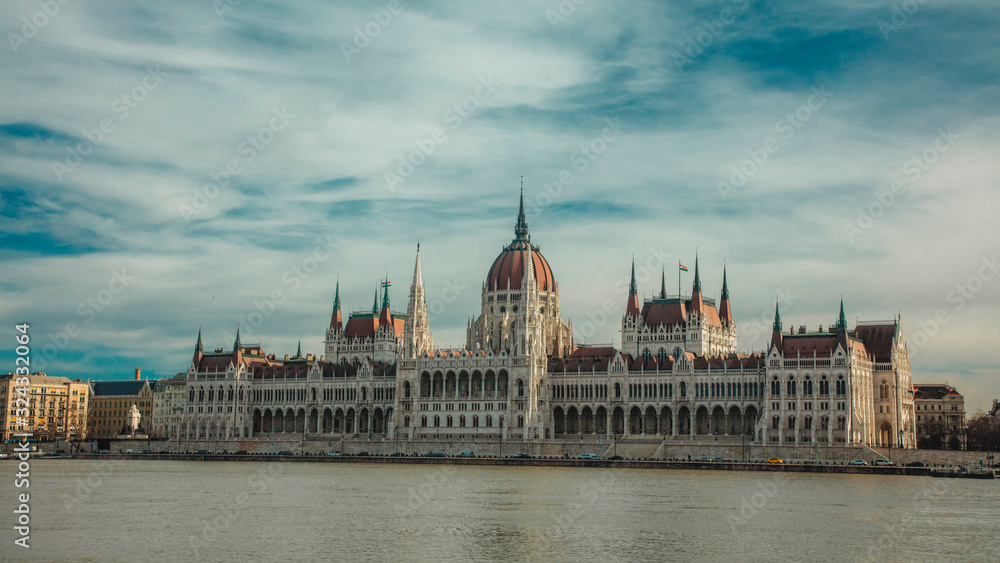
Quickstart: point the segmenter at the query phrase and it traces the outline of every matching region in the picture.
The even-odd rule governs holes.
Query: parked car
[[[604,459],[600,456],[596,454],[590,453],[585,453],[581,455],[580,454],[579,459],[588,460],[601,460]]]
[[[876,459],[873,463],[873,465],[878,466],[892,466],[895,464],[889,460],[883,459]]]
[[[771,458],[767,460],[766,459],[766,463],[773,464],[782,464],[784,463],[782,459],[780,458],[774,457],[776,458]]]
[[[439,452],[429,452],[425,454],[424,453],[424,457],[445,457],[447,456],[443,453]]]
[[[700,457],[695,459],[694,461],[697,462],[711,462],[713,458],[706,456],[702,457]]]
[[[338,451],[330,451],[325,455],[330,456],[341,456],[341,453]]]
[[[199,450],[195,453],[198,454],[208,454],[211,453],[206,450]]]
[[[721,463],[721,462],[725,462],[725,459],[720,457],[718,457],[712,459],[712,462]]]
[[[356,454],[354,455],[360,457],[365,457],[370,456],[370,453],[366,451],[363,451]]]
[[[406,456],[406,454],[401,452],[396,452],[391,454],[390,453],[390,457],[402,457]]]
[[[868,465],[866,461],[862,459],[858,459],[856,460],[852,461],[848,464],[850,465],[855,466],[863,466]]]
[[[250,453],[246,450],[239,450],[235,452],[234,455],[247,455]]]
[[[525,453],[519,453],[510,456],[508,456],[512,458],[525,459],[530,459],[532,455]]]
[[[170,452],[166,450],[161,450],[156,453],[160,454],[169,454]]]
[[[277,451],[277,455],[282,455],[284,456],[293,455],[295,454],[291,451],[287,450]]]
[[[912,461],[905,464],[905,467],[925,467],[925,463],[918,461]]]
[[[470,458],[475,457],[474,453],[470,451],[465,451],[460,453],[458,457]]]
[[[617,461],[625,459],[623,457],[623,456],[618,455],[614,455],[610,457],[607,459],[609,460]]]

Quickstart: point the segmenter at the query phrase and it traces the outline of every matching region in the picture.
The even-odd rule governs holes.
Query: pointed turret
[[[242,345],[240,335],[240,329],[239,324],[238,326],[234,342],[233,353],[233,364],[237,366],[242,362]]]
[[[342,321],[341,304],[339,294],[339,278],[336,285],[334,304],[330,324],[330,329],[340,332],[343,326]]]
[[[733,322],[729,297],[729,292],[727,284],[727,273],[724,265],[724,270],[722,291],[719,312],[720,319],[723,325],[731,325]]]
[[[199,328],[198,335],[193,357],[193,363],[197,364],[203,356],[203,348],[202,335],[201,328]]]
[[[418,242],[415,261],[413,279],[410,290],[404,333],[404,347],[407,357],[414,358],[432,348],[432,338],[429,328],[422,278],[420,254],[420,246]]]
[[[297,351],[295,357],[296,358],[302,358],[301,343],[301,339],[299,339],[298,344]]]
[[[383,295],[382,305],[379,322],[380,326],[384,326],[388,329],[392,329],[393,325],[390,307],[390,303],[388,293],[388,287],[391,285],[387,278],[383,285],[384,290]]]
[[[661,275],[661,290],[659,295],[660,299],[666,299],[665,276],[665,267],[662,268]]]
[[[844,309],[844,303],[842,297],[840,305],[840,311],[838,319],[836,326],[838,334],[842,332],[846,333],[847,329],[847,322]]]
[[[635,274],[634,255],[633,257],[631,271],[631,279],[629,289],[629,294],[627,303],[626,314],[627,316],[638,315],[640,311]]]
[[[699,263],[697,254],[696,253],[695,270],[691,302],[691,311],[698,315],[702,315],[704,312],[703,306],[702,289],[699,270]]]
[[[375,288],[373,304],[372,313],[374,316],[378,316],[379,314],[378,299],[378,287]]]
[[[775,315],[771,343],[771,347],[777,347],[781,353],[783,337],[782,332],[782,325],[780,315],[778,302],[776,300]]]

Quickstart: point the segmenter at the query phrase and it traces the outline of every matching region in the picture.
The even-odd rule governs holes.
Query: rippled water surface
[[[957,480],[928,478],[707,471],[306,463],[32,460],[30,561],[122,561],[475,560],[765,560],[840,561],[845,560],[1000,561],[1000,481]],[[11,475],[0,479],[1,559],[21,560],[25,550],[13,547],[14,463],[4,461],[0,470]]]

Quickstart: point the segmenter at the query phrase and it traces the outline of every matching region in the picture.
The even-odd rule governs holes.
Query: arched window
[[[829,382],[824,374],[821,379],[820,384],[820,395],[829,395]]]
[[[523,381],[519,379],[517,382],[518,396],[523,398],[524,394],[524,385]]]
[[[836,393],[839,395],[846,395],[846,382],[843,377],[844,376],[839,376],[836,382]]]
[[[404,398],[410,398],[410,382],[406,381],[403,386],[404,388]]]
[[[803,394],[812,396],[813,392],[813,383],[810,377],[806,376],[804,380],[803,387]]]
[[[479,427],[479,419],[478,415],[474,415],[472,418],[472,426],[475,427]]]
[[[794,430],[796,425],[796,417],[792,416],[788,418],[788,428]]]
[[[465,427],[466,425],[466,417],[463,415],[462,414],[459,418],[459,426],[461,427]]]
[[[486,427],[492,427],[492,416],[490,415],[486,415],[485,419]]]
[[[195,392],[193,388],[193,386],[189,391],[189,402],[194,402],[195,396]]]
[[[361,398],[362,402],[366,401],[367,399],[367,391],[366,387],[362,387],[361,392]]]
[[[203,402],[204,400],[204,388],[199,388],[198,399],[199,402]]]
[[[772,428],[775,429],[779,429],[780,425],[780,418],[779,416],[776,416],[772,417]]]
[[[787,387],[787,393],[791,396],[796,394],[796,382],[793,376],[789,376]]]
[[[440,416],[435,415],[434,418],[434,426],[435,428],[440,427]]]
[[[427,416],[422,416],[421,419],[421,426],[423,427],[427,427]]]
[[[615,398],[621,398],[621,388],[620,384],[616,382],[615,385]]]
[[[775,375],[772,381],[771,386],[771,395],[776,396],[780,396],[780,383]]]
[[[452,427],[453,425],[453,418],[450,414],[446,419],[446,426],[448,427]]]
[[[409,427],[410,423],[410,418],[409,416],[405,416],[404,419],[404,427]]]
[[[680,397],[686,397],[686,395],[687,387],[686,382],[681,381],[683,382],[680,382]]]

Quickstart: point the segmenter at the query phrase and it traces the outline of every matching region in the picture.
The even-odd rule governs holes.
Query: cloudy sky
[[[436,345],[462,345],[467,318],[478,313],[481,284],[494,257],[512,237],[521,175],[533,242],[540,245],[560,285],[562,316],[574,320],[579,342],[617,342],[630,259],[635,255],[642,293],[658,292],[661,267],[675,293],[678,259],[691,268],[697,248],[706,295],[718,296],[725,262],[743,350],[760,350],[767,342],[775,300],[780,300],[785,327],[833,323],[842,295],[850,322],[901,318],[916,382],[951,382],[966,395],[970,411],[985,408],[1000,394],[998,221],[1000,164],[999,10],[994,2],[677,2],[442,2],[69,2],[48,13],[35,1],[17,0],[0,6],[0,233],[0,314],[9,338],[0,359],[13,366],[15,322],[30,322],[35,366],[54,375],[102,379],[128,377],[137,365],[150,377],[186,370],[200,326],[208,348],[231,347],[235,328],[271,353],[293,353],[300,338],[305,351],[320,353],[337,278],[346,309],[370,309],[374,288],[388,273],[394,309],[404,311],[418,238]]]

